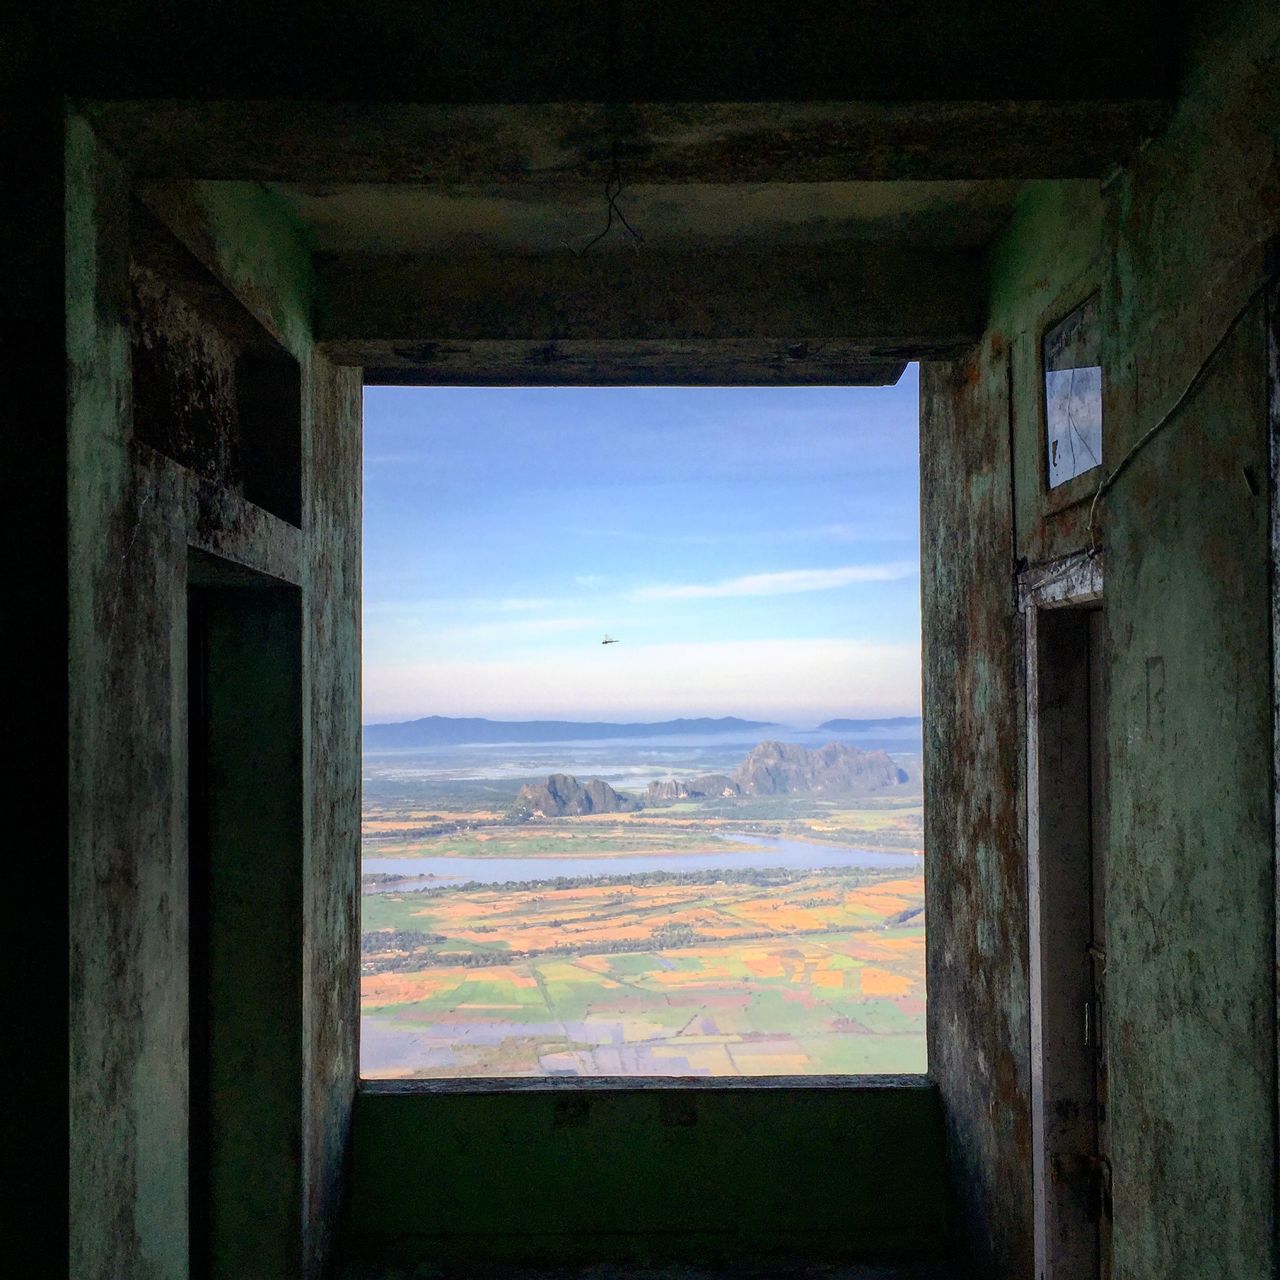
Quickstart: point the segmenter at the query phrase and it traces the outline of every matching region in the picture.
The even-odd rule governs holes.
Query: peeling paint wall
[[[141,195],[82,120],[70,119],[67,145],[67,256],[70,621],[72,1273],[86,1277],[181,1277],[188,1274],[187,563],[192,546],[302,588],[304,678],[299,716],[305,761],[302,957],[298,1099],[302,1151],[288,1171],[304,1274],[319,1274],[330,1252],[339,1205],[355,1081],[358,820],[359,374],[333,369],[310,349],[310,260],[278,206],[262,192],[217,193],[153,210],[215,281],[218,305],[285,369],[294,366],[301,427],[294,446],[301,478],[301,525],[259,506],[243,459],[267,427],[244,409],[241,334],[193,344],[191,300],[166,293],[164,278],[130,260],[130,201]],[[131,373],[149,351],[169,372],[135,401]],[[153,417],[140,432],[137,413]]]
[[[1275,1274],[1276,1168],[1275,886],[1269,628],[1266,372],[1262,299],[1264,243],[1280,231],[1280,14],[1272,4],[1245,4],[1211,37],[1206,37],[1167,136],[1153,143],[1106,192],[1104,312],[1108,465],[1113,463],[1170,409],[1244,307],[1236,329],[1181,413],[1144,449],[1101,504],[1110,651],[1110,770],[1109,979],[1116,1275],[1138,1277],[1221,1275],[1253,1280]]]
[[[0,433],[0,472],[5,478],[6,533],[18,553],[9,558],[6,575],[7,626],[2,629],[9,679],[4,718],[11,741],[22,744],[5,771],[11,795],[48,797],[42,804],[18,803],[7,806],[6,837],[11,849],[38,851],[40,895],[10,892],[0,900],[6,938],[27,971],[40,973],[41,1000],[21,1054],[11,1054],[17,1070],[11,1086],[21,1105],[9,1108],[10,1127],[1,1161],[8,1218],[17,1223],[64,1218],[67,1206],[68,1083],[67,814],[68,690],[66,680],[67,435],[64,384],[67,375],[65,294],[63,108],[43,60],[45,26],[38,21],[17,33],[6,29],[6,84],[10,93],[25,93],[22,110],[0,112],[0,161],[6,173],[22,172],[22,180],[0,183],[0,217],[6,227],[5,288],[0,297],[0,360],[8,385],[22,389],[21,427]],[[5,1262],[20,1274],[58,1274],[66,1265],[66,1239],[44,1231],[8,1232]]]
[[[968,359],[922,369],[922,529],[925,755],[930,1075],[939,1083],[961,1242],[983,1273],[1027,1277],[1031,1269],[1030,1133],[1026,878],[1022,854],[1024,749],[1021,632],[1015,604],[1005,346],[993,337]]]
[[[1096,183],[1029,183],[1019,198],[1013,222],[991,254],[992,292],[987,336],[966,360],[924,367],[921,386],[923,603],[929,937],[930,1070],[941,1086],[962,1245],[984,1273],[1028,1277],[1032,1271],[1031,1089],[1026,822],[1025,655],[1016,576],[1022,568],[1073,550],[1079,541],[1080,505],[1045,497],[1039,382],[1041,332],[1097,288],[1101,207]]]
[[[931,1071],[940,1085],[964,1242],[981,1274],[1032,1275],[1032,1195],[1029,1135],[1023,661],[1016,609],[1016,573],[1095,544],[1105,555],[1109,712],[1108,1016],[1115,1276],[1144,1280],[1217,1275],[1257,1280],[1274,1274],[1276,1218],[1275,870],[1264,318],[1264,247],[1280,230],[1280,18],[1272,6],[1245,4],[1200,37],[1171,127],[1106,184],[1029,184],[992,254],[989,332],[968,359],[927,368],[922,379],[926,746]],[[1105,465],[1052,492],[1046,490],[1040,349],[1042,332],[1095,290],[1102,293]],[[1176,417],[1139,453],[1089,517],[1099,481],[1180,397],[1234,321],[1234,329]]]
[[[313,355],[304,418],[304,536],[309,550],[303,579],[304,747],[306,761],[303,975],[304,997],[304,1266],[306,1275],[319,1275],[333,1250],[343,1197],[358,1069],[359,971],[360,704],[359,679],[362,389],[359,370],[335,368]]]

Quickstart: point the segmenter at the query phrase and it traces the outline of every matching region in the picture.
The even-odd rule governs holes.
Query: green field
[[[924,1070],[923,882],[918,878],[860,872],[779,875],[773,884],[709,882],[673,875],[667,883],[595,883],[531,893],[501,886],[365,896],[362,1069],[366,1075],[647,1074],[705,1075],[900,1072]]]

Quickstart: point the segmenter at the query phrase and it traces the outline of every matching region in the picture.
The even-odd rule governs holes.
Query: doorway
[[[297,1270],[301,1222],[302,988],[301,958],[303,858],[300,593],[296,587],[194,550],[188,568],[188,751],[190,1143],[189,1182],[191,1275],[198,1280],[249,1274],[292,1274]]]
[[[1023,581],[1023,602],[1027,620],[1028,692],[1028,863],[1036,1280],[1110,1280],[1111,1190],[1108,1134],[1106,885],[1107,813],[1105,638],[1101,565],[1095,557],[1075,557]]]

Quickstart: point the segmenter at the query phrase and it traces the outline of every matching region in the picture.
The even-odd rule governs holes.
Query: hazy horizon
[[[434,715],[502,720],[654,721],[728,715],[795,726],[833,719],[920,715],[917,369],[911,365],[895,388],[370,388],[365,391],[364,724],[404,721]]]
[[[921,719],[920,711],[895,713],[882,716],[832,713],[811,721],[807,718],[784,720],[769,717],[728,712],[710,713],[696,715],[668,716],[629,715],[622,719],[609,715],[595,715],[587,713],[568,715],[467,715],[460,713],[441,717],[448,719],[483,719],[495,722],[511,723],[532,722],[603,723],[651,724],[686,719],[690,720],[705,719],[719,720],[728,718],[751,722],[758,722],[795,729],[816,728],[824,722],[835,720],[856,720]],[[365,725],[411,722],[443,713],[426,712],[419,715],[367,717],[361,722]]]

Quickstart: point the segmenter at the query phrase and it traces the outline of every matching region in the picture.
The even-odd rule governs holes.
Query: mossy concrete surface
[[[929,367],[922,376],[927,828],[929,905],[930,1065],[941,1089],[960,1226],[970,1254],[997,1275],[1029,1275],[1032,1255],[1027,956],[1024,661],[1017,595],[1019,573],[1070,554],[1097,552],[1104,567],[1108,701],[1107,1025],[1115,1275],[1131,1280],[1218,1276],[1262,1280],[1276,1267],[1275,857],[1265,328],[1266,246],[1280,231],[1280,15],[1273,5],[1210,6],[1197,20],[1186,83],[1168,130],[1103,184],[1029,184],[990,256],[991,310],[985,338],[966,359]],[[1105,465],[1055,490],[1047,490],[1039,344],[1045,330],[1093,292],[1101,296]],[[1158,429],[1094,506],[1099,484],[1154,427]]]
[[[861,1086],[814,1088],[604,1088],[458,1093],[366,1086],[357,1098],[351,1227],[356,1252],[385,1261],[432,1259],[436,1264],[511,1261],[549,1265],[610,1261],[655,1264],[673,1261],[713,1262],[758,1257],[856,1260],[937,1258],[945,1248],[948,1222],[937,1093],[925,1080],[867,1078]]]
[[[961,1273],[947,1263],[917,1262],[890,1264],[820,1264],[809,1261],[774,1262],[707,1267],[690,1265],[644,1266],[611,1264],[582,1267],[529,1267],[477,1264],[447,1267],[432,1262],[399,1266],[374,1262],[354,1263],[341,1270],[339,1280],[958,1280]]]
[[[281,1215],[257,1220],[260,1265],[283,1274],[269,1259],[289,1256],[288,1273],[316,1274],[332,1248],[356,1077],[359,728],[358,694],[360,378],[355,370],[336,370],[311,348],[309,256],[273,198],[247,187],[189,193],[178,203],[139,188],[82,117],[72,114],[66,124],[70,759],[70,918],[71,1270],[76,1276],[185,1276],[189,1267],[189,1088],[190,1004],[187,617],[189,556],[193,549],[301,590],[301,679],[291,703],[303,754],[302,858],[277,870],[292,879],[298,907],[273,951],[279,970],[251,985],[263,1023],[280,1027],[293,1084],[280,1089],[292,1114],[273,1117],[295,1137],[288,1157],[258,1171]],[[139,429],[138,417],[163,399],[134,399],[134,378],[146,361],[172,360],[174,318],[216,294],[222,315],[237,310],[285,366],[295,367],[292,463],[300,477],[301,510],[283,518],[251,502],[234,476],[211,464],[198,472],[146,442],[167,433]],[[171,298],[150,309],[152,328],[141,325],[132,260],[147,199],[173,240]],[[157,383],[189,398],[180,408],[192,423],[236,424],[227,377],[183,378],[195,361]],[[208,343],[207,368],[221,371],[229,344]],[[255,1062],[267,1072],[274,1048],[260,1037]]]

